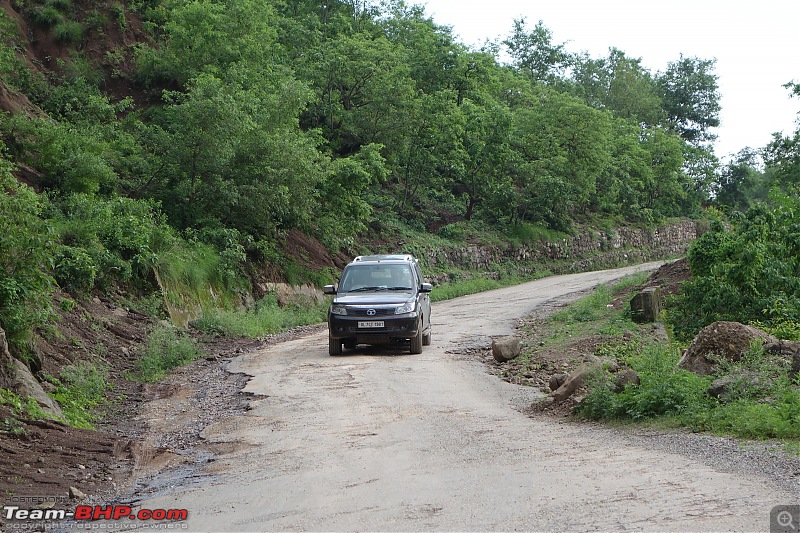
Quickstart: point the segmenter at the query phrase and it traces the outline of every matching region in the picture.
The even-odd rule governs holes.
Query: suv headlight
[[[331,314],[338,315],[347,315],[347,313],[346,306],[339,304],[335,304],[331,305],[330,310]]]
[[[395,314],[405,314],[410,313],[415,311],[416,305],[416,299],[412,299],[407,301],[404,305],[400,306],[395,309]]]

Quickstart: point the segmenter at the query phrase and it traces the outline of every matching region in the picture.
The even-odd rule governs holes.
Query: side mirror
[[[323,287],[323,293],[327,295],[337,294],[336,293],[336,286],[334,285],[327,285]]]
[[[432,284],[428,283],[422,283],[420,287],[420,292],[423,293],[430,293],[432,290]]]

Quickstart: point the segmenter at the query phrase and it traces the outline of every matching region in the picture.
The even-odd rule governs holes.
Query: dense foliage
[[[774,195],[769,206],[762,203],[731,219],[732,227],[729,231],[719,221],[693,244],[689,252],[689,260],[694,279],[684,284],[684,291],[673,304],[669,315],[678,337],[687,339],[704,326],[716,320],[730,320],[748,323],[762,323],[770,327],[777,327],[786,322],[800,323],[800,199],[794,195]]]

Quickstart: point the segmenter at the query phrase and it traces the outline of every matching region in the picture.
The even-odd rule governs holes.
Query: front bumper
[[[387,342],[392,339],[409,339],[416,336],[419,332],[419,315],[415,312],[407,314],[375,317],[375,318],[359,316],[346,316],[329,314],[329,333],[331,338],[340,339],[355,339],[360,343],[366,344]],[[359,323],[372,322],[383,321],[383,327],[359,327]]]

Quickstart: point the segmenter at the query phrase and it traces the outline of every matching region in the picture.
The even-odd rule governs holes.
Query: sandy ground
[[[420,355],[361,347],[340,357],[328,357],[325,330],[239,356],[228,364],[228,371],[252,376],[244,391],[252,395],[248,413],[207,426],[202,435],[219,456],[207,465],[199,482],[154,491],[135,504],[143,509],[188,509],[190,531],[347,530],[693,530],[768,530],[771,507],[796,502],[798,496],[781,490],[764,477],[718,468],[675,451],[641,444],[609,428],[525,415],[524,410],[541,391],[506,383],[487,373],[482,363],[457,355],[458,346],[513,332],[515,321],[549,301],[657,264],[608,271],[552,277],[518,286],[435,304],[433,343]]]

